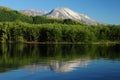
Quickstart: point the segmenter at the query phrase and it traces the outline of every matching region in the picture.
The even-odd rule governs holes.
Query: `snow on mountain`
[[[19,11],[25,14],[27,14],[31,16],[43,16],[43,15],[48,13],[50,11],[41,11],[33,9],[25,9],[27,10],[23,10]]]
[[[82,14],[80,14],[71,10],[68,8],[56,8],[50,11],[40,11],[32,9],[22,10],[21,12],[25,14],[27,14],[33,16],[48,16],[54,18],[58,18],[67,19],[71,19],[76,20],[89,24],[98,24],[98,22],[92,19],[86,15]]]

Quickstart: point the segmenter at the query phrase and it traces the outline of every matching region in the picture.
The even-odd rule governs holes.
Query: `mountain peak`
[[[77,20],[88,24],[98,24],[98,22],[92,19],[86,15],[82,14],[80,14],[68,8],[59,7],[57,8],[56,8],[50,11],[40,11],[32,9],[28,10],[24,10],[20,11],[26,14],[28,14],[32,16],[48,16],[52,18],[56,18],[69,19]]]
[[[62,7],[58,7],[53,10],[71,10],[68,8]]]
[[[75,12],[68,8],[59,7],[52,10],[55,11],[56,11],[69,13],[74,14],[79,14]]]

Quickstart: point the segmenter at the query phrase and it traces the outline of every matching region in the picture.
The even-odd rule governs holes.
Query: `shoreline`
[[[25,44],[120,44],[120,42],[22,42]]]

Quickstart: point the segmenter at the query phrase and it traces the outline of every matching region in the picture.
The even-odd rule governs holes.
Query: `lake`
[[[0,80],[120,80],[120,45],[118,44],[114,44],[109,45],[107,44],[105,45],[99,44],[100,45],[94,44],[95,45],[81,44],[72,45],[68,44],[55,45],[46,44],[48,45],[42,44],[38,44],[40,45],[34,44],[0,44]]]

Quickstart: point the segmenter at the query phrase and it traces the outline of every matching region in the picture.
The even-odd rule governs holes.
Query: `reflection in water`
[[[76,67],[83,67],[87,66],[90,62],[90,60],[88,59],[80,59],[80,60],[66,61],[52,61],[47,63],[45,62],[46,63],[36,64],[24,66],[24,69],[31,70],[32,74],[33,73],[39,72],[41,68],[45,70],[50,70],[56,72],[69,72],[75,70]]]
[[[40,68],[45,68],[43,69],[51,70],[57,72],[68,72],[73,70],[77,67],[83,67],[90,63],[92,61],[90,60],[99,59],[115,60],[120,60],[120,45],[40,45],[16,44],[8,44],[10,45],[4,44],[0,44],[0,71],[1,73],[4,72],[16,69],[23,67],[25,69],[31,69],[36,71],[40,70]],[[38,70],[36,70],[37,68]],[[31,65],[32,64],[34,65]]]

